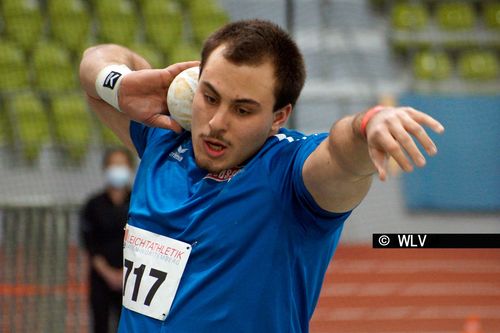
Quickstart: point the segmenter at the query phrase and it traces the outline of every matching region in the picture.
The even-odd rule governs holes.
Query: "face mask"
[[[105,174],[106,184],[112,187],[117,189],[121,189],[129,185],[130,185],[131,176],[131,172],[129,168],[125,166],[111,166],[105,170]]]

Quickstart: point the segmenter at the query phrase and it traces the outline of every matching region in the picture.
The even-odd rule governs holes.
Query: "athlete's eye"
[[[207,94],[204,94],[204,97],[207,103],[213,105],[216,103],[216,99],[213,97]]]
[[[239,115],[246,115],[251,113],[247,110],[242,108],[237,108],[236,110]]]

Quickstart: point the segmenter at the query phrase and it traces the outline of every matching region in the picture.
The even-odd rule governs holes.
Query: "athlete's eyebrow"
[[[260,108],[261,104],[255,100],[248,98],[239,98],[241,99],[236,99],[232,101],[235,104],[251,104],[256,106]],[[201,84],[211,91],[216,97],[220,97],[220,95],[219,93],[212,84],[207,81],[202,81]]]
[[[220,97],[220,95],[213,85],[206,81],[202,81],[201,84],[203,85],[215,95],[217,96],[215,97]]]

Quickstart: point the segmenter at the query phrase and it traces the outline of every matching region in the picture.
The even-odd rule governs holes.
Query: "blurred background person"
[[[134,166],[134,160],[125,148],[113,148],[106,151],[103,160],[105,187],[102,191],[92,196],[87,202],[81,212],[81,232],[84,246],[88,254],[90,266],[89,283],[89,301],[94,333],[103,333],[112,332],[116,327],[121,307],[124,226],[126,224],[129,206],[131,182]]]

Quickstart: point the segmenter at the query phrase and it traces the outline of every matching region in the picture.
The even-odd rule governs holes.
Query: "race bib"
[[[174,239],[138,228],[127,224],[125,229],[124,248],[123,293],[123,305],[128,309],[159,320],[165,320],[170,310],[191,251],[191,245]]]

